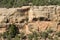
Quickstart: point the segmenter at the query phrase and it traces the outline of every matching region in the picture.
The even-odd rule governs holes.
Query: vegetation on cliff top
[[[28,6],[30,2],[31,3],[34,5],[38,5],[36,6],[42,5],[40,6],[49,5],[60,5],[60,0],[0,0],[0,7],[4,7],[8,8],[15,7]]]

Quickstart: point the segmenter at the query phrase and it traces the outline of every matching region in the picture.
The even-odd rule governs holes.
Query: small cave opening
[[[39,17],[39,21],[51,21],[49,18],[43,17]]]
[[[29,19],[28,18],[24,19],[26,20],[27,23]]]
[[[59,23],[56,25],[60,25],[60,21]]]
[[[37,21],[39,19],[37,18],[33,18],[32,21]]]
[[[9,19],[7,19],[6,18],[5,23],[9,23]]]
[[[51,21],[51,19],[45,18],[45,21]]]
[[[24,23],[25,19],[22,19],[20,22],[20,23]]]
[[[44,21],[45,17],[39,17],[39,21]]]

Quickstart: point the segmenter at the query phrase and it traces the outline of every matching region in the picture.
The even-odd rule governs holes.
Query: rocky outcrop
[[[57,10],[58,6],[57,7],[55,6],[34,6],[30,9],[32,10],[31,13],[33,10],[33,13],[32,13],[34,17],[38,18],[39,17],[44,17],[48,18],[52,20],[58,20],[56,19],[57,15],[56,15],[58,11],[57,12],[58,8]],[[33,16],[31,14],[28,15]],[[30,17],[29,17],[29,18],[33,19]]]
[[[0,8],[0,22],[2,25],[4,23],[6,24],[5,26],[1,26],[1,28],[4,28],[5,27],[6,28],[6,25],[8,25],[8,23],[16,23],[16,25],[19,25],[18,27],[20,27],[23,23],[25,26],[23,26],[24,28],[21,29],[24,30],[26,33],[28,32],[28,33],[30,33],[30,29],[34,31],[34,30],[43,31],[46,29],[50,27],[52,27],[53,30],[56,30],[57,26],[60,26],[56,24],[60,23],[60,6],[33,6],[33,7],[30,7],[30,6],[24,6],[20,8],[9,8],[8,10],[7,8]],[[37,21],[35,21],[34,22],[32,21],[33,20],[33,18],[37,18]],[[42,18],[43,21],[40,21],[40,18]],[[28,23],[27,25],[24,24]],[[19,29],[21,31],[21,30]],[[20,25],[21,24],[21,25]],[[59,27],[58,27],[59,28]],[[59,30],[59,29],[58,29]],[[28,31],[27,31],[28,30]]]

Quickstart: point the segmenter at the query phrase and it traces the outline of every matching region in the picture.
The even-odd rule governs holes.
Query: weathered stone
[[[33,6],[33,7],[30,7],[30,6],[25,6],[20,8],[9,8],[8,10],[7,8],[0,8],[0,23],[5,23],[5,21],[8,19],[9,22],[8,23],[17,23],[18,24],[19,23],[20,24],[20,23],[25,23],[25,24],[24,24],[25,26],[22,27],[25,27],[23,28],[26,33],[28,32],[30,33],[30,31],[29,28],[32,28],[33,32],[34,30],[43,31],[46,30],[46,28],[51,27],[53,30],[56,30],[57,27],[57,20],[59,22],[60,21],[60,6]],[[44,17],[51,20],[51,21],[36,21],[36,22],[31,21],[33,20],[33,18],[37,18],[37,20],[39,20],[40,17]],[[60,28],[58,27],[58,30],[60,30]],[[28,21],[25,20],[28,18]],[[25,25],[26,23],[28,23],[27,25]],[[31,22],[29,23],[29,22]],[[25,29],[24,29],[25,28]],[[27,30],[28,30],[28,31]]]

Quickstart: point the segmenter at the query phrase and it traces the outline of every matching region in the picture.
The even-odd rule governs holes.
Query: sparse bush
[[[50,35],[48,35],[48,39],[53,40],[52,36]]]
[[[26,39],[25,33],[21,32],[20,34],[20,38],[21,40]]]
[[[60,31],[55,34],[59,37],[60,37]]]
[[[32,40],[33,38],[33,34],[28,34],[28,40]]]
[[[0,37],[1,39],[2,35],[0,32]]]
[[[7,38],[9,40],[12,38],[14,38],[19,32],[17,27],[13,24],[9,25],[9,28],[6,30],[9,30],[3,33],[3,38]]]
[[[58,37],[54,37],[53,40],[59,40]]]
[[[9,34],[8,32],[4,32],[3,34],[3,38],[7,38]]]
[[[16,36],[15,35],[19,33],[19,31],[17,27],[15,26],[17,25],[12,24],[10,26],[9,24],[9,28],[8,31],[12,38]]]
[[[34,40],[38,40],[39,34],[35,31],[33,32]]]
[[[48,39],[48,33],[46,32],[41,32],[40,34],[41,38],[45,39],[46,40],[47,37]]]
[[[53,33],[53,31],[50,27],[49,29],[47,29],[48,34],[49,33]]]
[[[20,40],[20,36],[16,35],[14,39],[15,40]]]

